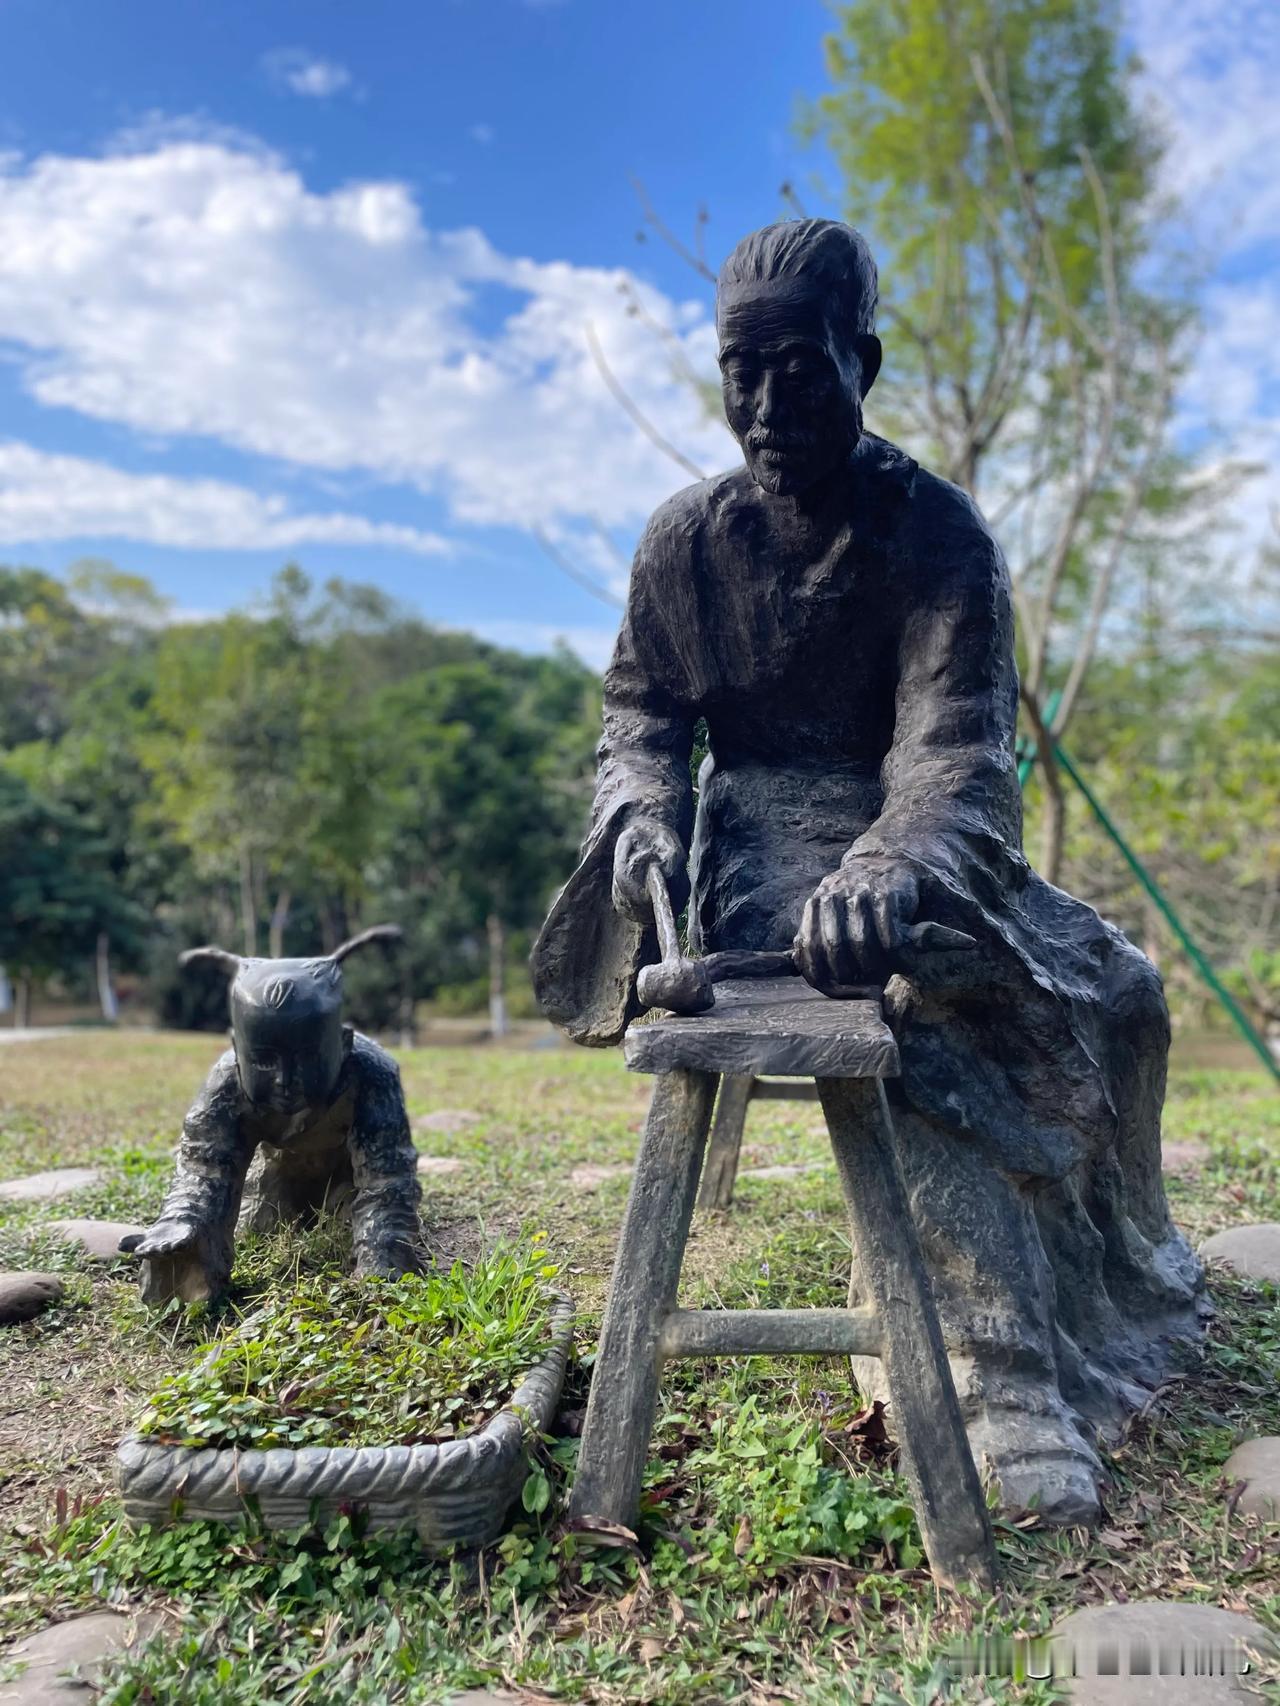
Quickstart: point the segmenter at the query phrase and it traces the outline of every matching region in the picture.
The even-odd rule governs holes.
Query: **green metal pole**
[[[1245,1040],[1256,1053],[1273,1078],[1280,1082],[1280,1067],[1268,1046],[1231,993],[1222,983],[1155,881],[1132,851],[1100,803],[1061,746],[1055,741],[1054,750],[1057,761],[1082,794],[1102,827],[1114,844],[1145,891],[1167,922],[1204,982],[1216,996]]]
[[[1080,791],[1101,825],[1143,888],[1167,922],[1202,979],[1218,1000],[1244,1039],[1258,1056],[1273,1078],[1280,1082],[1280,1064],[1239,1004],[1218,978],[1212,966],[1192,938],[1164,894],[1131,849],[1060,744],[1055,741],[1053,747],[1058,762]],[[1034,741],[1023,744],[1018,767],[1019,785],[1024,787],[1038,756]],[[1061,691],[1054,690],[1046,703],[1042,721],[1050,730],[1061,699]]]

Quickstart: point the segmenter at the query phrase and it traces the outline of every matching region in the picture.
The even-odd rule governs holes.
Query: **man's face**
[[[848,459],[862,431],[860,370],[856,354],[839,350],[827,326],[824,300],[801,281],[784,280],[766,284],[730,287],[723,291],[718,306],[722,389],[727,420],[744,453],[749,472],[760,487],[778,496],[799,494]]]

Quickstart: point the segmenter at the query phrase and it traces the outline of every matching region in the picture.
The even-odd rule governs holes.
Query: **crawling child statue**
[[[235,1231],[267,1231],[283,1221],[304,1220],[324,1208],[350,1215],[356,1275],[396,1276],[419,1266],[419,1181],[397,1064],[380,1046],[341,1022],[342,962],[356,947],[401,935],[396,926],[378,926],[363,932],[326,957],[311,959],[245,959],[218,947],[199,947],[182,954],[180,964],[211,960],[229,976],[233,1046],[220,1057],[184,1121],[176,1174],[157,1220],[146,1232],[123,1238],[120,1250],[143,1257],[142,1296],[149,1303],[206,1301],[224,1290],[231,1274]]]

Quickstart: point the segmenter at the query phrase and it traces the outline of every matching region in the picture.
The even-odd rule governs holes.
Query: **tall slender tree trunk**
[[[118,1000],[113,985],[111,973],[109,935],[105,932],[100,932],[97,938],[95,958],[95,974],[98,997],[103,1018],[109,1022],[116,1022],[119,1012]]]
[[[22,971],[17,978],[14,1023],[16,1028],[26,1028],[30,1023],[32,1003],[32,980],[30,974]]]
[[[415,1004],[410,984],[406,976],[405,984],[401,997],[398,1010],[399,1032],[399,1047],[408,1048],[416,1046],[416,1023]]]
[[[284,934],[291,908],[291,891],[287,888],[282,888],[277,895],[270,918],[268,952],[272,958],[282,958],[284,949]]]
[[[505,991],[506,955],[506,929],[498,914],[490,913],[486,921],[489,953],[489,996],[490,1030],[493,1036],[504,1037],[510,1033]]]
[[[316,904],[320,921],[322,945],[325,953],[331,953],[341,941],[332,909],[327,896],[321,895]]]
[[[1047,881],[1057,884],[1061,868],[1064,848],[1066,804],[1061,772],[1054,749],[1055,733],[1046,725],[1038,699],[1023,682],[1020,695],[1036,744],[1039,772],[1045,795],[1045,806],[1038,871]]]
[[[1040,873],[1049,883],[1058,884],[1061,871],[1065,840],[1066,798],[1062,783],[1062,773],[1054,757],[1050,754],[1047,762],[1041,766],[1045,801],[1039,864]]]
[[[247,843],[242,844],[240,855],[240,904],[243,944],[243,952],[249,957],[257,956],[257,914],[252,853]]]
[[[1149,899],[1144,898],[1143,907],[1143,951],[1156,967],[1160,969],[1162,954],[1162,921],[1157,909]]]

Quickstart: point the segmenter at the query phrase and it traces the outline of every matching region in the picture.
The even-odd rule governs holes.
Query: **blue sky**
[[[823,163],[794,141],[795,98],[821,91],[825,9],[815,0],[365,0],[360,6],[284,0],[0,0],[0,556],[62,571],[79,556],[105,556],[152,577],[180,611],[216,610],[249,599],[283,561],[380,584],[434,619],[531,646],[563,633],[598,662],[616,618],[552,564],[535,534],[615,591],[643,516],[687,476],[636,432],[606,391],[588,337],[667,437],[699,468],[726,466],[736,452],[673,372],[676,361],[706,372],[712,353],[706,285],[659,241],[637,244],[636,174],[673,230],[690,239],[702,203],[712,263],[745,231],[777,215],[782,180],[806,184]],[[1273,284],[1280,210],[1275,172],[1280,30],[1271,0],[1130,0],[1128,21],[1173,140],[1169,173],[1221,258],[1205,289],[1210,333],[1185,400],[1189,421],[1209,419],[1280,466],[1280,313]],[[1268,494],[1255,484],[1242,509],[1243,526],[1261,526]]]

